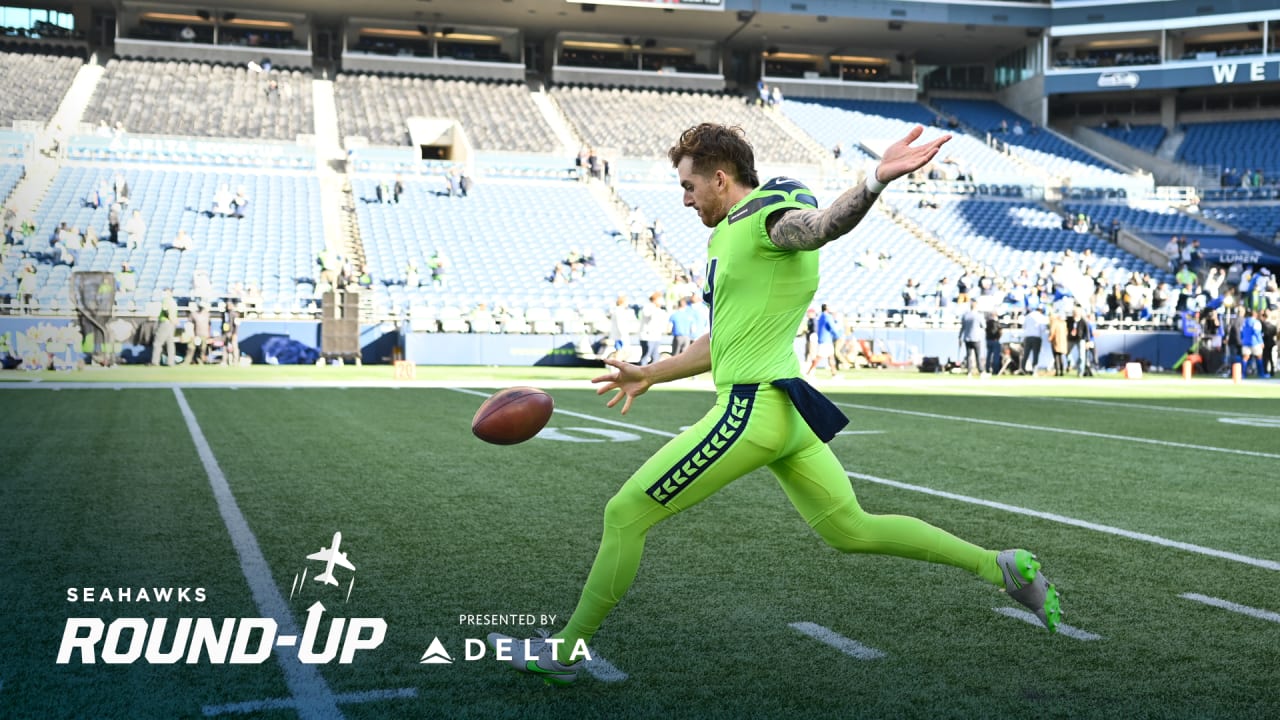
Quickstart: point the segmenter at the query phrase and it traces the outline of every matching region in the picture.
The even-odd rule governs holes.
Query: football
[[[504,389],[493,394],[477,409],[472,421],[472,432],[478,438],[491,444],[506,445],[521,443],[535,436],[548,422],[554,409],[554,402],[550,395],[537,388],[521,386]]]

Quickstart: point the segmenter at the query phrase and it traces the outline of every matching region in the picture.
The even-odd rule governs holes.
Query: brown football
[[[493,394],[476,411],[472,423],[472,432],[478,438],[489,443],[501,445],[510,445],[523,442],[535,436],[548,422],[554,410],[554,402],[550,395],[537,388],[523,386],[504,389]]]

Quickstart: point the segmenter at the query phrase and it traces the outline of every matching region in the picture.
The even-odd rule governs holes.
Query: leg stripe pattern
[[[732,389],[726,411],[703,440],[659,478],[646,492],[654,500],[664,506],[702,473],[704,469],[729,448],[742,434],[753,406],[757,385],[735,385]]]

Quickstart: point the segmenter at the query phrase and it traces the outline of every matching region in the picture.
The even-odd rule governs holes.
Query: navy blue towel
[[[798,377],[773,380],[771,384],[785,391],[802,417],[822,442],[827,443],[839,433],[849,422],[845,414],[827,398],[803,379]]]

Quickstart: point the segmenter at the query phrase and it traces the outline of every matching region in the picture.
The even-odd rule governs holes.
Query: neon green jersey
[[[710,308],[712,374],[717,388],[800,376],[799,361],[793,347],[796,332],[819,284],[818,253],[781,250],[771,242],[766,230],[766,218],[783,209],[816,209],[816,199],[804,185],[788,178],[774,178],[736,203],[714,230],[709,243],[704,296]]]

